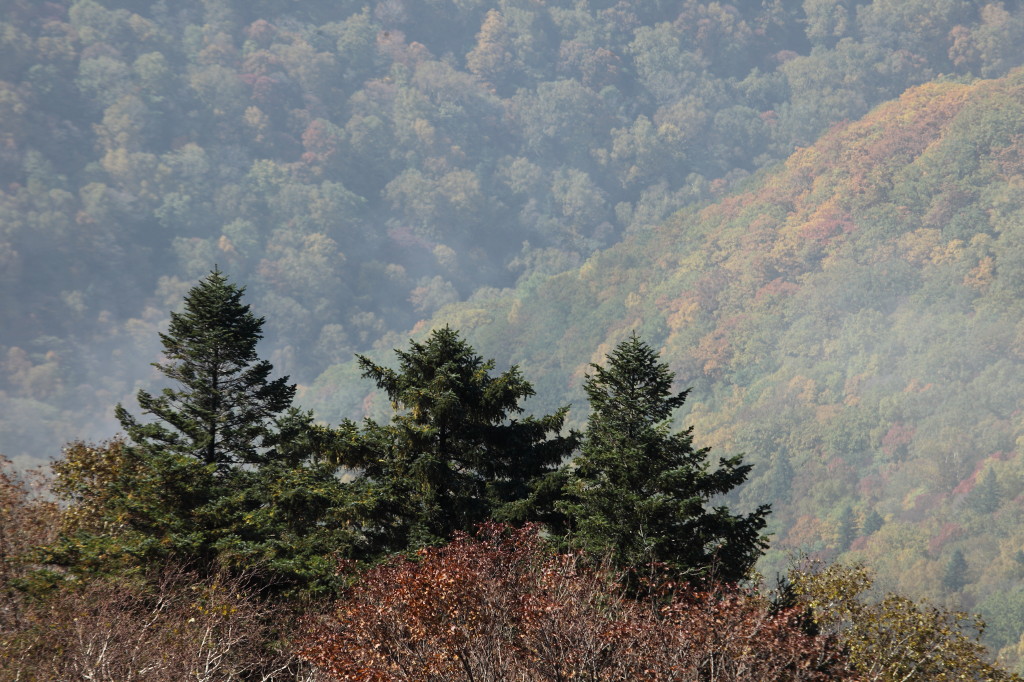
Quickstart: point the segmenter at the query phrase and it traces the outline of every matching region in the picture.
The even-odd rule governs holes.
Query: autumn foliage
[[[773,609],[765,598],[742,588],[722,586],[680,586],[652,580],[649,593],[638,599],[625,594],[620,575],[580,554],[556,554],[540,539],[536,526],[516,529],[490,524],[482,526],[476,538],[462,535],[446,546],[422,550],[412,557],[397,557],[362,574],[329,616],[310,621],[299,655],[339,680],[377,681],[524,680],[813,680],[850,679],[832,638],[810,635],[801,627],[800,608]]]
[[[0,629],[0,679],[133,681],[138,680],[161,682],[236,680],[282,680],[312,682],[318,674],[293,656],[286,641],[278,641],[282,629],[287,629],[288,613],[259,599],[259,588],[243,578],[223,576],[207,579],[176,566],[154,572],[145,585],[137,581],[96,579],[77,585],[66,585],[45,600],[34,602],[23,608],[17,625]]]

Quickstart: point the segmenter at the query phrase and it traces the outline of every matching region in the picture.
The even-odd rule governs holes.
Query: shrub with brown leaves
[[[26,605],[25,595],[16,587],[33,567],[29,554],[33,548],[53,540],[59,521],[59,510],[50,493],[49,478],[46,471],[41,469],[16,472],[10,460],[0,454],[0,633],[20,625]]]
[[[665,680],[702,681],[851,679],[831,638],[811,636],[801,628],[796,610],[773,610],[764,598],[741,588],[722,586],[706,589],[658,584],[644,599],[627,596],[618,574],[577,554],[554,554],[546,548],[534,526],[518,530],[487,524],[475,539],[461,535],[447,546],[422,550],[415,557],[394,559],[363,574],[329,616],[310,621],[299,655],[337,679],[368,682],[405,681]]]

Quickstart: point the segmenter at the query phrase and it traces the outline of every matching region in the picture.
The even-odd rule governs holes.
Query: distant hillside
[[[662,349],[682,385],[695,387],[683,420],[696,426],[697,440],[723,454],[745,452],[756,469],[739,503],[773,502],[774,546],[765,566],[780,566],[794,550],[866,561],[881,572],[883,584],[984,614],[990,623],[987,641],[1015,660],[1024,618],[1024,199],[1024,71],[999,79],[971,83],[939,82],[915,88],[854,123],[839,126],[777,168],[752,180],[748,189],[700,210],[684,211],[660,227],[639,231],[573,270],[554,276],[535,275],[513,289],[481,291],[466,303],[447,306],[416,330],[448,324],[461,329],[481,353],[503,364],[518,363],[538,390],[538,410],[566,401],[585,406],[579,386],[588,366],[634,330]],[[304,392],[303,402],[331,421],[381,407],[379,395],[363,402],[351,364],[332,367]]]
[[[959,0],[775,0],[760,2],[676,0],[5,0],[0,18],[0,453],[47,460],[70,438],[106,438],[115,430],[110,408],[156,378],[147,366],[158,357],[157,333],[189,287],[216,265],[246,287],[256,310],[267,319],[265,351],[278,370],[304,383],[356,352],[401,342],[401,332],[448,303],[467,300],[482,287],[506,287],[580,266],[592,254],[685,208],[723,196],[739,182],[814,140],[837,121],[857,119],[883,100],[943,75],[998,77],[1024,62],[1024,4]]]

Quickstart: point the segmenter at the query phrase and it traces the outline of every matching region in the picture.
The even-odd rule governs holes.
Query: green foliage
[[[884,524],[884,520],[876,509],[872,509],[865,517],[861,525],[861,533],[864,535],[870,535],[879,531]]]
[[[351,420],[342,426],[336,461],[360,473],[354,489],[356,515],[361,519],[373,553],[390,552],[444,541],[457,531],[469,532],[479,523],[502,515],[531,494],[531,488],[556,469],[575,447],[575,436],[560,436],[567,409],[539,418],[519,418],[522,400],[533,395],[533,389],[516,367],[492,377],[493,361],[485,361],[453,330],[448,327],[434,331],[424,343],[412,341],[408,350],[397,350],[399,369],[388,369],[360,355],[364,376],[372,379],[387,395],[397,412],[388,425],[366,420],[361,429]]]
[[[569,543],[599,554],[608,553],[618,567],[635,568],[650,563],[663,563],[683,576],[709,576],[732,583],[744,576],[768,544],[761,535],[769,509],[765,504],[748,515],[734,515],[725,505],[708,506],[744,482],[751,468],[739,456],[720,459],[716,468],[710,469],[709,448],[693,448],[692,428],[672,435],[667,421],[685,401],[688,391],[672,394],[673,375],[651,347],[635,336],[619,344],[607,357],[608,366],[590,365],[594,373],[583,383],[592,408],[580,452],[566,481],[566,501],[559,506],[568,518]]]
[[[1021,623],[1024,623],[1024,590],[1019,586],[1014,586],[1007,589],[993,592],[977,603],[977,608],[984,618],[986,623],[985,638],[993,649],[1000,650],[1008,646],[1013,646],[1018,643],[1022,635]]]
[[[42,6],[20,0],[8,3],[0,33],[0,276],[9,295],[0,307],[1,346],[43,356],[53,352],[58,385],[33,393],[0,371],[6,413],[30,416],[3,420],[3,451],[42,457],[82,431],[59,434],[60,422],[99,423],[110,395],[127,395],[141,376],[124,357],[147,357],[139,326],[154,326],[169,289],[197,278],[219,262],[251,284],[250,294],[272,320],[265,330],[273,352],[291,353],[287,370],[304,383],[337,359],[330,353],[297,353],[340,325],[357,353],[412,326],[445,302],[464,300],[483,287],[510,287],[519,277],[564,270],[628,234],[660,223],[676,210],[720,195],[751,172],[784,158],[838,121],[854,119],[881,101],[942,73],[1000,77],[1019,64],[1024,9],[1012,3],[916,2],[809,2],[736,3],[625,1],[618,3],[472,1],[362,2],[190,0],[164,4],[110,0],[57,0]],[[507,183],[510,160],[523,160],[536,171],[525,193]],[[436,281],[439,292],[418,291]]]
[[[967,503],[972,510],[982,515],[989,515],[993,513],[999,508],[1001,495],[1000,485],[994,468],[989,468],[967,495]]]
[[[1010,131],[1019,130],[1023,77],[1016,73],[994,81],[932,83],[909,91],[857,121],[840,126],[781,166],[750,180],[744,191],[636,233],[567,272],[529,277],[514,289],[482,292],[468,302],[444,307],[431,323],[456,325],[481,352],[501,363],[519,362],[536,385],[541,409],[569,402],[583,405],[585,373],[632,328],[663,350],[663,359],[692,390],[685,404],[696,440],[717,449],[746,452],[752,478],[722,502],[745,511],[771,501],[772,550],[758,568],[766,575],[783,568],[787,551],[843,552],[877,570],[884,584],[916,598],[968,607],[1020,580],[1021,564],[1013,558],[1024,543],[1022,424],[1014,408],[1022,399],[1024,347],[1020,300],[1021,140]],[[969,564],[963,589],[951,594],[942,583],[952,549],[960,548]],[[1015,637],[1000,637],[1003,659],[1013,664],[1022,654]],[[582,427],[586,412],[573,410],[569,424]],[[518,164],[523,183],[531,180],[527,165]]]
[[[290,406],[295,392],[287,377],[270,380],[272,364],[257,357],[256,348],[265,319],[253,316],[249,306],[240,302],[245,290],[229,283],[218,269],[186,294],[183,313],[171,313],[169,332],[160,334],[167,362],[154,364],[166,377],[176,382],[179,388],[166,388],[156,397],[143,390],[137,396],[140,408],[157,419],[142,425],[120,405],[115,412],[130,439],[148,454],[175,455],[192,459],[222,475],[241,466],[262,462],[260,450],[273,440],[270,421]]]
[[[839,551],[844,551],[849,548],[856,536],[856,525],[854,516],[852,510],[849,506],[845,506],[841,510],[837,524],[836,545]]]
[[[1021,368],[1021,125],[1020,62],[1024,7],[1021,3],[796,1],[761,3],[430,0],[426,2],[56,0],[5,2],[0,44],[0,451],[43,458],[69,439],[109,434],[108,405],[144,383],[145,361],[159,353],[156,331],[192,281],[219,261],[249,283],[252,299],[268,317],[266,356],[309,388],[300,399],[324,418],[360,417],[363,397],[335,383],[356,368],[322,368],[392,340],[437,309],[501,366],[519,363],[549,406],[582,402],[581,378],[592,358],[579,355],[636,328],[666,350],[665,360],[694,389],[686,404],[702,443],[749,454],[754,478],[738,497],[751,507],[771,498],[778,551],[803,544],[830,547],[838,511],[848,503],[859,520],[874,509],[887,523],[849,546],[915,595],[939,591],[948,533],[959,533],[973,571],[964,598],[999,590],[1020,570],[1011,557],[1024,543],[1018,502]],[[1001,488],[991,515],[970,510],[972,473],[992,468]],[[675,211],[721,198],[741,186],[745,192],[670,220]],[[938,518],[963,522],[951,531]]]
[[[953,552],[945,566],[942,577],[942,584],[944,588],[951,592],[959,592],[967,583],[967,572],[968,566],[963,552],[958,548]]]
[[[172,557],[209,574],[226,567],[238,571],[264,571],[276,591],[311,596],[331,589],[335,582],[332,553],[345,551],[351,540],[338,516],[345,503],[345,488],[326,459],[334,434],[312,423],[312,416],[290,407],[295,388],[284,378],[270,380],[271,363],[259,359],[255,349],[263,324],[241,300],[244,290],[230,283],[216,270],[187,293],[183,313],[172,313],[169,331],[161,336],[167,361],[155,366],[177,384],[155,397],[140,390],[139,405],[156,419],[142,423],[118,405],[117,413],[131,442],[114,441],[98,448],[75,443],[54,466],[59,481],[55,491],[69,504],[61,537],[46,550],[44,558],[79,572],[136,571],[153,561]]]

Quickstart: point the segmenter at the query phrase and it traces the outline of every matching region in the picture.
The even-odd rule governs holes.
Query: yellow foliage
[[[948,264],[953,264],[959,261],[963,257],[964,251],[964,244],[962,240],[958,239],[953,239],[944,246],[938,246],[932,251],[931,258],[932,263],[937,265]]]
[[[964,277],[963,281],[964,285],[978,289],[983,289],[990,285],[995,275],[995,262],[992,256],[986,256]]]
[[[789,577],[795,594],[807,606],[814,621],[823,631],[832,633],[840,640],[848,654],[852,667],[866,679],[887,682],[974,680],[1018,680],[1017,676],[994,667],[985,661],[987,651],[977,642],[984,623],[961,612],[953,612],[891,593],[876,601],[866,597],[873,585],[872,576],[864,566],[831,565],[823,568],[819,566],[791,571]]]

